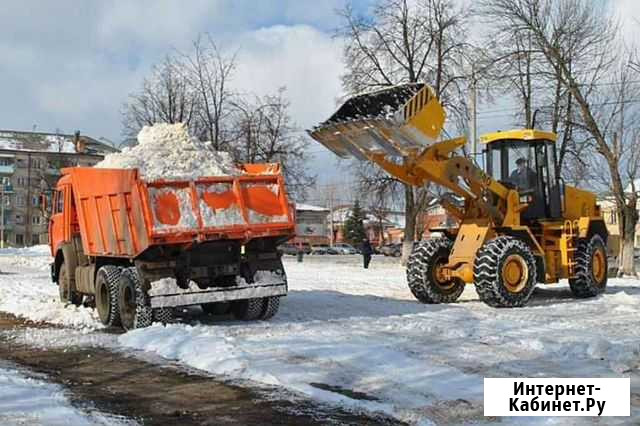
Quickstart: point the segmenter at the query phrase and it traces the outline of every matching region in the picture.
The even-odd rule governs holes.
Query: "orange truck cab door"
[[[66,199],[70,192],[67,185],[57,188],[53,198],[51,218],[49,224],[49,231],[51,246],[52,256],[55,256],[61,244],[66,241],[65,225],[67,221],[65,219],[66,214],[64,208]]]

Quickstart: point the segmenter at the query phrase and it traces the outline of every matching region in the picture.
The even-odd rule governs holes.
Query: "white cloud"
[[[341,91],[340,76],[344,69],[341,59],[342,50],[340,42],[329,35],[309,26],[276,26],[246,33],[241,36],[239,43],[238,66],[233,85],[239,90],[245,92],[254,92],[260,95],[275,92],[280,86],[287,86],[287,96],[291,102],[291,113],[300,126],[309,127],[326,118],[332,111],[335,105],[335,99]]]

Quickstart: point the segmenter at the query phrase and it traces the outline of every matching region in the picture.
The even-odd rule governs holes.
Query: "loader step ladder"
[[[577,222],[576,224],[569,220],[565,220],[563,228],[563,235],[565,239],[566,243],[566,255],[567,261],[566,261],[568,272],[568,277],[573,277],[575,273],[575,253],[576,249],[575,244],[576,235],[574,231],[577,226]]]

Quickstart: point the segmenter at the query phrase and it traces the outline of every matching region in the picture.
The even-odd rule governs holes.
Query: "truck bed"
[[[185,244],[224,239],[240,240],[246,242],[255,238],[293,235],[295,227],[294,213],[289,205],[285,190],[283,177],[278,164],[246,164],[243,168],[246,174],[237,176],[205,177],[192,180],[169,180],[143,181],[135,169],[105,169],[81,167],[63,169],[63,179],[68,179],[72,182],[74,206],[77,210],[78,225],[85,254],[92,256],[109,256],[134,258],[153,245]]]

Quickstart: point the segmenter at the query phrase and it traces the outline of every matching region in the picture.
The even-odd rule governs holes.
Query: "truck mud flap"
[[[237,300],[276,296],[285,296],[287,293],[287,283],[281,283],[279,284],[259,285],[238,287],[220,288],[206,290],[193,292],[187,292],[150,296],[151,307],[156,308],[186,306],[206,303],[230,301]]]

